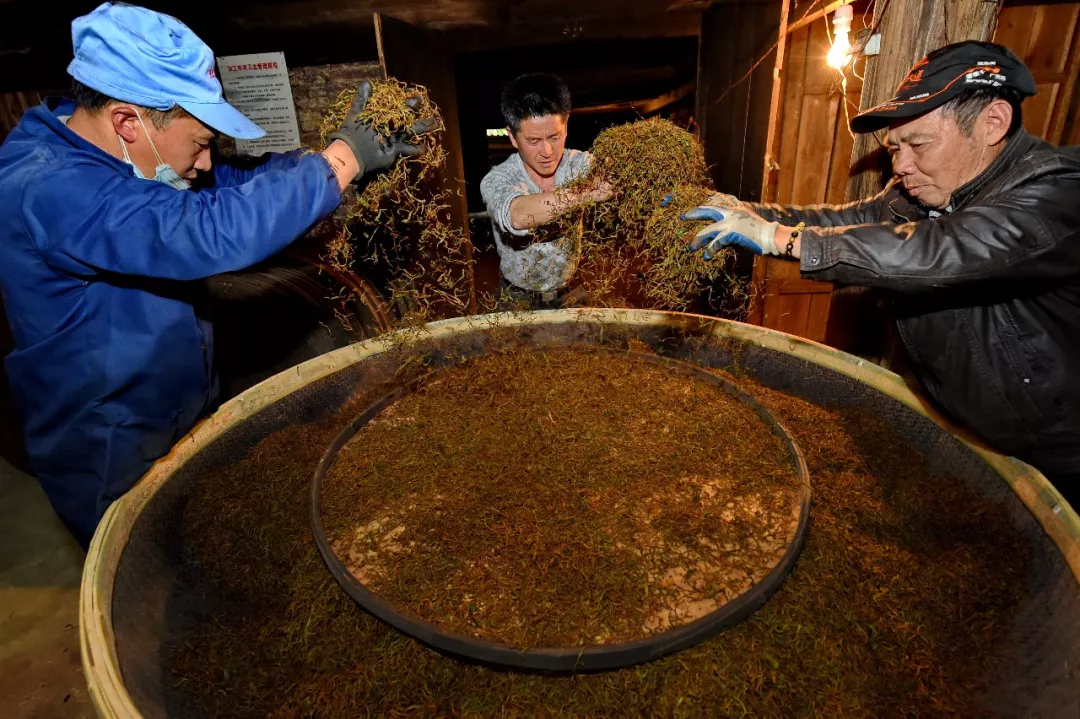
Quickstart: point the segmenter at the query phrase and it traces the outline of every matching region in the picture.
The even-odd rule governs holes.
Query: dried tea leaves
[[[616,190],[613,199],[568,210],[550,226],[542,229],[543,236],[578,244],[582,256],[578,271],[592,306],[682,310],[706,295],[715,309],[735,319],[742,319],[749,304],[750,279],[736,271],[736,253],[728,248],[708,262],[698,253],[686,252],[686,245],[705,223],[682,221],[681,214],[705,202],[713,193],[700,142],[693,134],[666,120],[655,118],[612,127],[601,132],[590,149],[593,159],[590,171],[570,184],[569,188],[586,188],[604,179]]]
[[[884,706],[894,716],[964,716],[977,713],[996,659],[1012,639],[1017,614],[1034,608],[1027,600],[1031,556],[1005,505],[984,498],[959,479],[931,470],[920,452],[870,411],[827,409],[743,379],[739,384],[769,408],[792,433],[809,462],[814,494],[810,531],[796,568],[769,602],[741,624],[696,647],[644,666],[584,676],[552,677],[492,671],[441,656],[364,612],[332,579],[313,541],[306,509],[313,467],[340,429],[387,390],[368,395],[315,424],[296,424],[269,435],[245,456],[195,479],[183,518],[184,572],[206,610],[184,629],[168,658],[177,689],[203,713],[215,716],[475,716],[488,713],[515,716],[811,716],[880,717]]]
[[[510,645],[515,648],[607,644],[644,638],[705,616],[750,588],[778,564],[793,538],[800,514],[799,485],[794,463],[782,441],[755,412],[710,382],[626,355],[569,349],[537,352],[526,349],[490,356],[444,371],[420,392],[404,397],[357,433],[337,456],[324,484],[324,510],[336,553],[362,583],[395,606],[450,631]]]
[[[436,172],[446,164],[447,154],[441,139],[445,126],[439,110],[423,86],[411,85],[392,79],[372,81],[372,93],[360,117],[380,132],[391,133],[412,127],[417,120],[435,118],[436,128],[414,140],[426,148],[423,154],[401,158],[389,170],[366,177],[358,189],[348,189],[341,208],[327,223],[332,229],[323,259],[340,272],[354,269],[357,262],[386,266],[390,281],[388,305],[402,309],[396,323],[401,327],[417,327],[440,316],[468,314],[472,292],[471,248],[464,228],[454,227],[448,208],[452,192],[441,185]],[[319,129],[323,140],[341,124],[355,98],[356,89],[343,91],[324,117]],[[412,96],[420,99],[411,107],[406,101]]]

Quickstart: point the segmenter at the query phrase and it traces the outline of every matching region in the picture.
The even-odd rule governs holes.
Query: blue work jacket
[[[77,136],[59,119],[75,109],[69,100],[52,99],[26,112],[0,148],[0,287],[16,345],[5,364],[22,420],[33,469],[58,515],[85,547],[108,504],[118,498],[212,406],[215,391],[211,329],[185,297],[184,282],[250,266],[280,250],[340,204],[340,189],[328,162],[319,154],[268,155],[254,170],[215,165],[212,188],[184,191],[134,176],[132,167]]]

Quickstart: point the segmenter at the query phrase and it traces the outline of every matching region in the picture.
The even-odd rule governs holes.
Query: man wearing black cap
[[[714,220],[689,245],[709,257],[721,246],[730,245],[800,261],[803,278],[891,289],[898,328],[913,369],[926,391],[943,407],[1001,452],[1019,457],[1043,471],[1073,504],[1080,507],[1080,148],[1056,148],[1027,134],[1021,126],[1021,102],[1037,90],[1025,64],[1006,48],[992,43],[962,42],[939,49],[915,65],[890,101],[865,111],[851,121],[852,131],[864,133],[888,128],[887,142],[895,176],[878,196],[844,205],[799,207],[744,203],[720,194],[685,218]]]

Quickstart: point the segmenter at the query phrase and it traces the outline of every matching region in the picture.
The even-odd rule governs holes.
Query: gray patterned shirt
[[[510,217],[510,204],[516,197],[541,193],[540,189],[528,174],[519,153],[514,153],[507,160],[491,169],[481,182],[481,192],[491,219],[503,277],[512,284],[518,287],[539,292],[550,292],[560,289],[568,283],[576,268],[577,260],[567,242],[536,242],[518,251],[502,241],[503,234],[520,237],[529,236],[531,229],[514,229]],[[555,186],[561,187],[586,172],[591,162],[591,154],[582,151],[566,149],[555,174]]]

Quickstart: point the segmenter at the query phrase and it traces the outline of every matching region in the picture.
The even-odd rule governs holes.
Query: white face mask
[[[145,133],[150,146],[158,163],[155,170],[155,176],[153,180],[162,183],[179,190],[190,190],[190,183],[182,178],[170,165],[164,162],[158,153],[140,114],[136,111],[136,115]],[[148,179],[130,159],[124,139],[118,135],[124,159],[133,169],[135,176],[142,179]]]

